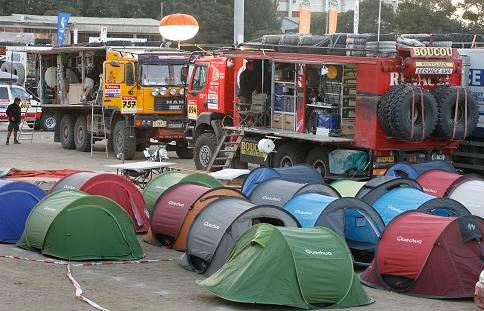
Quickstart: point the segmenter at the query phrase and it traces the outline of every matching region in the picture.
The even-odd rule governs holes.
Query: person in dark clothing
[[[251,103],[252,93],[256,90],[260,91],[261,85],[261,76],[259,72],[255,68],[255,62],[249,59],[246,64],[245,70],[241,73],[240,78],[240,82],[239,97],[241,103]]]
[[[6,111],[6,114],[8,118],[9,122],[8,129],[8,133],[6,143],[6,145],[9,145],[9,142],[12,131],[14,132],[14,144],[21,144],[18,140],[17,134],[19,130],[19,126],[21,119],[21,115],[20,98],[15,98],[13,103],[9,105]]]

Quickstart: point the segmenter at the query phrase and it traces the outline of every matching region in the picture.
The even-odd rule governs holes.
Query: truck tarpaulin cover
[[[29,214],[36,204],[46,196],[46,193],[35,185],[29,183],[3,180],[0,180],[0,242],[9,243],[16,243],[19,239],[24,231],[25,223]]]
[[[76,189],[92,195],[98,195],[106,197],[114,201],[124,208],[133,220],[135,225],[136,232],[143,233],[147,231],[149,226],[149,215],[146,209],[144,198],[136,186],[126,178],[121,176],[109,173],[78,172],[65,177],[56,183],[53,188],[52,192],[68,189]]]
[[[437,160],[429,162],[416,164],[398,163],[393,166],[384,174],[388,176],[399,177],[407,177],[413,179],[417,179],[421,175],[427,171],[435,169],[443,170],[449,172],[455,173],[456,171],[452,164],[447,161]]]
[[[28,217],[23,234],[17,245],[22,248],[37,251],[44,255],[55,257],[67,260],[136,260],[145,256],[137,239],[132,220],[126,211],[113,201],[104,197],[91,195],[75,190],[62,190],[51,194],[35,206]]]
[[[242,191],[246,196],[250,196],[250,195],[257,185],[268,179],[276,177],[285,180],[298,183],[324,183],[323,179],[320,173],[315,170],[310,166],[305,164],[301,164],[290,167],[278,168],[261,167],[254,170],[246,177],[242,186]]]
[[[250,228],[238,239],[226,264],[212,276],[197,283],[202,287],[221,297],[230,301],[286,306],[307,309],[330,307],[355,307],[369,304],[373,302],[365,293],[355,274],[350,253],[343,240],[331,230],[326,228],[318,228],[306,229],[277,227],[267,224],[260,224]]]
[[[380,287],[413,295],[438,298],[462,298],[474,296],[475,285],[484,266],[482,261],[483,247],[480,240],[484,232],[484,219],[474,216],[466,216],[458,218],[450,217],[442,217],[413,211],[404,213],[393,220],[387,227],[382,235],[373,263],[359,276],[364,284],[373,287]]]
[[[484,217],[484,201],[482,197],[484,190],[484,180],[482,177],[475,175],[461,175],[439,170],[431,170],[420,176],[417,181],[421,184],[425,192],[438,197],[445,197],[456,200],[466,207],[473,215]]]

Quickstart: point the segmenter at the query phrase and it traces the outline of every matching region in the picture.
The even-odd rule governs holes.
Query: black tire
[[[13,75],[14,73],[17,77],[17,81],[16,84],[20,86],[23,86],[25,82],[25,69],[23,65],[19,63],[13,63]]]
[[[52,132],[55,130],[56,122],[55,114],[49,113],[42,113],[42,115],[40,121],[40,126],[43,130]]]
[[[323,178],[330,174],[329,165],[329,153],[327,149],[321,146],[318,146],[311,149],[306,158],[306,163],[310,165],[316,170],[320,173]]]
[[[91,145],[91,135],[87,127],[87,119],[86,115],[79,115],[76,120],[74,128],[74,139],[76,151],[77,150],[81,152],[85,152],[90,151]]]
[[[74,134],[74,129],[75,121],[74,116],[69,114],[64,114],[61,119],[59,128],[60,134],[60,140],[61,144],[64,149],[75,149]]]
[[[175,151],[179,159],[192,159],[194,154],[193,152],[193,148],[183,147],[177,147]]]
[[[462,140],[471,135],[471,134],[477,125],[479,117],[479,107],[474,97],[463,88],[450,86],[439,86],[431,90],[436,99],[438,106],[438,116],[436,130],[436,135],[440,137],[451,139]],[[454,122],[456,109],[457,93],[459,93],[457,116],[457,122]],[[467,127],[465,120],[465,107],[466,95],[467,97]],[[455,135],[454,132],[454,124],[455,126]]]
[[[285,142],[287,143],[283,143],[276,148],[276,152],[273,157],[272,162],[272,166],[277,168],[278,167],[286,167],[293,166],[300,163],[304,163],[305,161],[306,152],[304,148],[300,145],[295,143],[289,142]]]
[[[124,120],[120,120],[116,122],[113,130],[112,139],[112,143],[113,149],[115,156],[122,153],[126,160],[130,160],[134,158],[136,151],[136,140],[135,136],[131,137],[129,132],[129,128],[126,126],[126,122]]]
[[[388,104],[398,92],[405,88],[405,85],[395,85],[390,88],[381,99],[378,105],[378,110],[377,112],[379,121],[382,128],[389,137],[393,137],[395,134],[393,127],[389,119],[390,111],[390,106]]]
[[[389,105],[387,108],[388,113],[387,118],[387,122],[392,126],[395,137],[402,140],[415,141],[420,141],[424,140],[430,136],[434,130],[437,123],[437,102],[430,92],[416,86],[410,85],[406,85],[383,105]],[[415,102],[414,116],[412,117],[412,101]],[[422,116],[422,105],[424,112]],[[412,123],[412,118],[415,120]],[[423,96],[423,103],[421,99]]]
[[[195,165],[198,170],[206,170],[210,162],[211,157],[213,156],[216,150],[217,146],[217,140],[215,134],[208,132],[209,133],[204,133],[200,135],[197,139],[195,143],[194,150],[194,159]]]

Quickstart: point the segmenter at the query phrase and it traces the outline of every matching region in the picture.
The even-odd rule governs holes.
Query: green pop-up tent
[[[178,171],[167,171],[150,181],[142,193],[145,200],[147,209],[151,215],[158,199],[167,189],[176,184],[181,183],[193,183],[212,188],[218,188],[223,187],[223,184],[213,177],[204,173],[198,173]]]
[[[43,254],[68,260],[94,260],[99,259],[108,260],[136,260],[145,256],[136,237],[133,221],[125,210],[112,200],[99,196],[90,195],[74,190],[63,190],[51,194],[37,204],[28,216],[24,232],[18,243],[19,247],[31,250],[38,251]]]
[[[224,266],[207,279],[197,282],[200,286],[227,300],[239,302],[291,306],[306,309],[329,307],[349,307],[366,305],[373,302],[365,293],[353,269],[351,254],[344,241],[336,233],[329,229],[321,227],[307,229],[303,228],[277,227],[267,224],[260,224],[251,227],[241,236],[232,250],[230,257]]]
[[[366,183],[366,182],[350,180],[339,180],[332,183],[331,182],[331,186],[337,190],[339,192],[342,197],[352,197],[352,198],[356,197],[356,195],[360,190]]]

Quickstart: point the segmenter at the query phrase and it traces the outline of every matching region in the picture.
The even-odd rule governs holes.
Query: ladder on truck
[[[105,117],[105,111],[104,106],[101,99],[102,93],[102,76],[100,76],[100,82],[98,91],[97,91],[95,100],[91,100],[91,128],[90,126],[91,134],[91,144],[90,146],[91,158],[93,157],[95,140],[100,140],[107,140],[106,124]],[[105,150],[106,158],[109,158],[108,142],[106,141]],[[101,113],[96,113],[96,108],[101,107]]]
[[[211,171],[213,169],[219,170],[222,169],[230,168],[232,161],[237,153],[240,147],[240,145],[244,136],[244,131],[241,129],[230,129],[224,128],[223,133],[220,137],[215,151],[207,167],[207,171]]]
[[[33,117],[29,118],[27,116],[27,112],[31,113],[31,110],[27,108],[27,111],[21,121],[19,130],[17,140],[28,141],[32,144],[33,143],[36,124],[37,122],[36,117],[39,107],[35,106],[35,107],[33,111]]]

